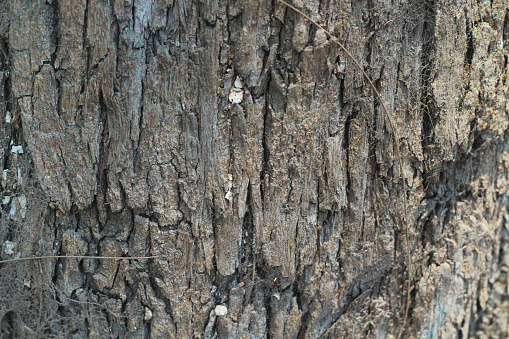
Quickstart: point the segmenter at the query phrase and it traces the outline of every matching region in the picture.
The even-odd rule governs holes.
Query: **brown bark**
[[[0,159],[3,166],[0,234],[1,260],[34,256],[159,256],[154,259],[129,260],[54,258],[0,264],[0,313],[2,337],[32,337],[245,338],[396,337],[401,329],[404,337],[509,337],[508,245],[509,123],[508,112],[509,6],[505,0],[479,1],[294,1],[294,5],[328,29],[348,49],[373,80],[398,131],[404,174],[398,168],[393,133],[371,87],[338,45],[321,30],[278,1],[218,0],[60,0],[36,1],[12,0],[0,2]],[[411,298],[408,322],[403,323],[408,292]],[[403,196],[408,198],[408,220],[404,223]],[[409,228],[410,249],[404,235]]]

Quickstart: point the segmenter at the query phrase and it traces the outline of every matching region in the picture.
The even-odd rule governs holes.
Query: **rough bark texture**
[[[27,337],[231,338],[394,337],[403,325],[408,268],[411,276],[411,307],[404,337],[449,338],[509,338],[509,99],[509,6],[506,0],[370,0],[294,1],[295,5],[336,35],[372,77],[399,132],[406,183],[402,182],[390,126],[363,75],[325,33],[275,0],[5,0],[0,2],[0,155],[2,167],[1,260],[38,255],[160,256],[149,260],[46,259],[0,264],[0,315],[2,336]],[[404,228],[409,227],[412,265],[408,259]],[[407,191],[409,220],[404,224],[402,201]]]

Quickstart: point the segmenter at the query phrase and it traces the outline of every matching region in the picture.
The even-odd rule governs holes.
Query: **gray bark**
[[[0,163],[3,167],[0,236],[0,260],[47,255],[94,256],[159,256],[153,259],[127,260],[52,258],[0,264],[0,328],[4,337],[223,338],[356,338],[392,338],[402,331],[404,337],[459,338],[509,338],[509,171],[509,6],[506,1],[410,0],[294,1],[295,5],[334,34],[370,75],[381,95],[398,132],[404,174],[399,170],[391,127],[365,78],[332,38],[278,1],[258,0],[46,0],[6,0],[0,3]],[[408,322],[404,323],[407,292],[411,294]],[[403,196],[408,198],[408,220],[404,221]]]

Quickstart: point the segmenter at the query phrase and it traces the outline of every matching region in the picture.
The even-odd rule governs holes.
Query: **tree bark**
[[[158,256],[150,259],[47,258],[0,263],[0,324],[2,337],[225,338],[391,338],[396,336],[442,338],[509,338],[509,171],[509,6],[506,1],[412,0],[293,1],[294,5],[333,34],[335,39],[277,0],[46,0],[8,0],[0,2],[0,162],[3,166],[0,234],[1,260],[39,256],[82,256],[125,257]],[[370,76],[381,95],[397,133],[393,132],[370,85],[336,42],[341,42]],[[402,154],[394,147],[396,134]],[[407,220],[402,202],[408,200]]]

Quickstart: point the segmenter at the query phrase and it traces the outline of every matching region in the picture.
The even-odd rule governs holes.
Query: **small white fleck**
[[[21,209],[20,212],[22,219],[25,219],[26,215],[26,210],[27,212],[26,207],[25,209]]]
[[[12,119],[10,111],[8,111],[7,110],[5,119],[6,123],[10,124],[12,121]]]
[[[2,200],[2,204],[7,205],[10,201],[11,197],[9,196],[4,196]]]
[[[339,66],[338,72],[340,73],[344,73],[344,72],[346,68],[346,64],[344,60],[341,60]]]
[[[20,205],[21,209],[20,210],[21,217],[24,219],[26,215],[27,199],[24,195],[20,195],[22,196],[18,197],[18,201]]]
[[[229,94],[229,101],[232,103],[241,103],[243,100],[243,95],[244,95],[243,91],[235,88],[232,88],[232,89]]]
[[[225,196],[225,198],[229,201],[230,201],[232,196],[232,192],[230,191],[228,191]]]
[[[6,241],[5,240],[3,247],[4,247],[4,252],[8,255],[10,255],[14,254],[14,248],[15,248],[17,244],[16,242]]]
[[[21,208],[24,208],[25,209],[27,205],[27,200],[25,196],[24,195],[20,195],[22,196],[18,197],[18,200],[20,204]]]
[[[22,154],[24,153],[23,148],[20,144],[19,146],[12,146],[11,152],[14,153]]]
[[[240,77],[236,77],[235,81],[234,82],[234,87],[238,89],[242,89],[243,87],[243,83]]]
[[[271,295],[274,297],[279,301],[280,299],[280,293],[277,292]]]
[[[15,217],[16,215],[16,210],[17,212],[15,201],[17,199],[13,199],[13,202],[11,204],[11,208],[9,214],[11,217]]]
[[[4,181],[7,180],[7,175],[9,170],[5,169],[3,172],[3,179]]]
[[[153,314],[151,310],[149,308],[145,307],[145,313],[144,320],[147,321],[151,320],[153,316]]]
[[[217,316],[223,316],[227,315],[228,311],[226,306],[222,305],[217,305],[215,308],[215,312]]]

